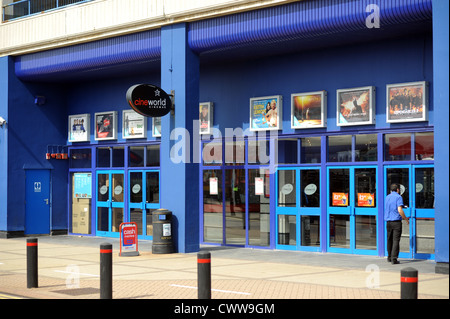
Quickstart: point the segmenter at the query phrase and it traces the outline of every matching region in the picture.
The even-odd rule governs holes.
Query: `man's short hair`
[[[390,190],[393,191],[397,192],[397,191],[400,187],[399,188],[399,184],[393,183],[395,184],[391,184]]]

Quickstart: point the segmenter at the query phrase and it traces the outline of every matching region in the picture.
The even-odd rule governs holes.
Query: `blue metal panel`
[[[190,23],[189,44],[193,50],[199,53],[243,46],[266,43],[278,43],[285,40],[298,39],[308,39],[350,32],[355,33],[359,31],[369,30],[366,25],[366,19],[372,12],[366,13],[366,8],[370,3],[378,6],[380,10],[380,32],[389,32],[389,26],[414,23],[422,21],[430,21],[432,12],[431,0],[417,0],[413,1],[405,0],[393,1],[385,0],[343,1],[327,0],[318,0],[314,1],[304,1],[226,16]],[[366,36],[361,33],[360,37]]]
[[[16,75],[23,80],[29,80],[40,79],[45,76],[63,74],[69,74],[75,71],[81,72],[89,70],[114,66],[132,63],[146,62],[154,60],[159,60],[161,50],[160,29],[149,31],[96,41],[52,50],[39,52],[20,56],[16,59],[15,66]]]

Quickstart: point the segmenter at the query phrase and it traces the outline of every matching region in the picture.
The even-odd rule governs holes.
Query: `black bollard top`
[[[100,252],[105,253],[112,253],[112,244],[108,243],[101,243],[100,246]]]
[[[36,238],[27,238],[27,243],[37,243],[38,239]]]
[[[418,275],[418,270],[414,268],[410,267],[406,267],[408,268],[403,268],[401,271],[401,276],[404,277],[417,277]]]
[[[211,257],[211,253],[209,252],[199,252],[197,256],[198,256],[198,259],[210,259]]]

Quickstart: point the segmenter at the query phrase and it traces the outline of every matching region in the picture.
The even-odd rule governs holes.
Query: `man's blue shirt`
[[[401,216],[398,212],[398,208],[399,206],[403,206],[403,202],[402,198],[397,192],[393,191],[392,193],[387,196],[385,200],[385,204],[384,217],[385,221],[391,221],[402,220]]]

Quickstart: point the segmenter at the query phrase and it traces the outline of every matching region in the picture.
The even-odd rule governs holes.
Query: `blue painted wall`
[[[433,1],[434,51],[434,99],[436,111],[435,128],[435,145],[445,147],[436,147],[435,152],[435,183],[436,187],[435,191],[436,199],[436,238],[440,238],[436,243],[436,262],[449,262],[449,208],[448,191],[450,187],[449,182],[449,86],[449,1]]]
[[[231,61],[224,63],[208,64],[201,67],[200,89],[200,102],[213,101],[215,107],[214,112],[215,126],[224,134],[226,128],[249,127],[249,98],[254,97],[282,94],[283,98],[283,134],[366,129],[421,127],[432,125],[434,121],[432,84],[433,80],[432,59],[432,34],[405,37],[376,42],[364,43],[303,52],[295,54],[240,61]],[[430,97],[429,122],[420,122],[404,124],[386,124],[386,84],[410,82],[413,81],[430,81]],[[336,122],[336,90],[363,86],[376,86],[376,124],[353,127],[337,127]],[[328,94],[328,120],[326,129],[293,130],[290,124],[290,94],[326,90]]]

